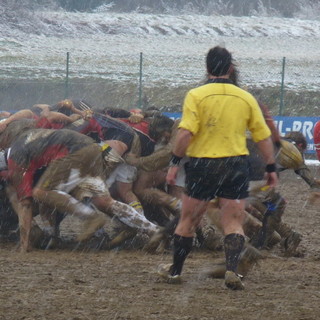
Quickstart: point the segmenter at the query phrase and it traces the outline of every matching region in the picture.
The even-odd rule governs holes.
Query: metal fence
[[[64,98],[79,98],[87,100],[97,107],[122,107],[128,109],[134,107],[146,108],[150,106],[154,106],[168,110],[172,109],[176,111],[180,108],[187,90],[205,81],[204,61],[202,56],[190,58],[186,55],[180,59],[168,56],[148,56],[143,54],[120,61],[110,61],[106,58],[104,70],[92,70],[92,74],[81,70],[81,63],[73,60],[72,54],[66,53],[66,57],[61,57],[61,67],[54,69],[54,75],[41,77],[41,71],[35,80],[24,79],[19,76],[0,80],[0,109],[6,110],[26,108],[36,103],[45,103],[52,104]],[[274,115],[293,116],[315,116],[320,115],[320,80],[319,73],[320,61],[309,62],[303,61],[291,61],[283,57],[278,59],[250,61],[238,60],[237,64],[240,71],[240,85],[245,87],[259,99],[268,105]]]

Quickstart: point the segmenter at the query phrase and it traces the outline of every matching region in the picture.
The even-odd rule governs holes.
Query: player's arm
[[[73,122],[77,120],[82,117],[78,114],[73,114],[69,116],[59,112],[49,111],[51,112],[46,113],[45,116],[48,120],[49,122],[54,123],[63,123],[68,124]]]
[[[185,155],[188,147],[190,143],[192,137],[192,133],[188,130],[181,128],[178,131],[176,138],[175,143],[173,147],[171,160],[170,163],[170,167],[167,174],[166,180],[168,184],[175,184],[177,174],[179,170],[179,168],[180,162]]]
[[[0,122],[0,132],[2,132],[11,122],[22,119],[32,119],[34,115],[32,111],[28,109],[23,109],[13,114],[4,120]]]
[[[274,150],[273,143],[270,136],[267,138],[256,142],[259,149],[267,165],[266,166],[266,172],[267,184],[271,187],[275,187],[278,183],[278,177],[276,171],[276,167],[274,154]]]

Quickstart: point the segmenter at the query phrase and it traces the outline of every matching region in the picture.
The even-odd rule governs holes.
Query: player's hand
[[[139,161],[139,159],[137,155],[133,153],[128,153],[125,157],[125,159],[126,163],[132,166],[137,166]]]
[[[178,172],[180,168],[179,166],[174,166],[170,167],[167,174],[166,179],[167,184],[171,185],[175,185]]]
[[[93,115],[93,111],[91,110],[85,110],[83,111],[82,112],[82,116],[84,120],[89,120],[91,119]]]
[[[82,116],[78,114],[72,114],[68,117],[70,118],[72,122],[76,121],[82,118]]]
[[[5,122],[0,122],[0,133],[1,133],[6,129],[7,125]]]
[[[268,173],[265,173],[265,177],[267,181],[267,185],[271,188],[275,188],[278,184],[278,176],[276,172],[272,172]]]

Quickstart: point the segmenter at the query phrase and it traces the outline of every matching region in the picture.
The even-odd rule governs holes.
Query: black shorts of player
[[[220,197],[230,199],[243,199],[248,197],[249,179],[249,172],[247,156],[236,156],[238,157],[214,158],[190,158],[190,160],[186,167],[186,194],[191,197],[200,200],[208,201],[216,197]]]

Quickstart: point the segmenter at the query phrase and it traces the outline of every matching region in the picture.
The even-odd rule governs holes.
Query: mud
[[[218,258],[222,256],[222,252],[193,251],[186,262],[183,275],[184,282],[180,285],[169,285],[160,281],[155,272],[158,264],[171,262],[171,254],[148,254],[138,250],[89,251],[73,250],[35,250],[27,255],[17,252],[16,244],[11,243],[1,244],[0,275],[0,320],[37,319],[115,319],[119,320],[164,319],[194,320],[199,319],[244,319],[248,320],[265,319],[290,320],[295,319],[304,320],[319,319],[320,309],[320,276],[319,272],[320,256],[320,217],[318,208],[305,206],[308,194],[308,186],[292,172],[282,174],[281,183],[279,189],[288,202],[284,221],[294,226],[304,236],[296,257],[285,257],[280,246],[265,252],[266,258],[259,263],[244,280],[245,291],[232,291],[225,288],[222,280],[201,278],[201,274]]]

